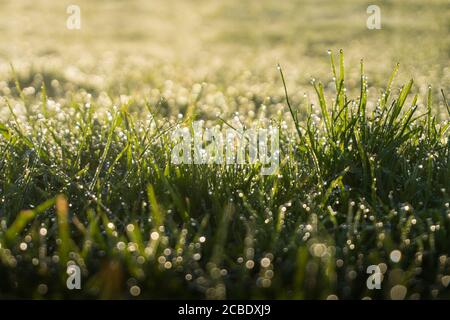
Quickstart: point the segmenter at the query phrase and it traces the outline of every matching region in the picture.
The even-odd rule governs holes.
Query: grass
[[[277,175],[261,176],[259,165],[175,165],[170,162],[173,128],[190,125],[198,115],[195,98],[182,117],[166,114],[167,101],[148,102],[138,110],[132,97],[115,106],[106,107],[85,93],[79,91],[60,105],[47,95],[45,83],[36,95],[25,95],[17,74],[9,97],[4,96],[8,117],[0,125],[0,297],[55,298],[274,298],[297,299],[356,298],[391,299],[450,298],[450,174],[449,107],[444,96],[433,96],[430,88],[423,105],[417,94],[412,95],[413,81],[408,82],[397,91],[394,87],[395,70],[377,101],[368,101],[368,86],[362,61],[359,94],[353,99],[347,96],[343,51],[336,62],[330,53],[334,89],[325,89],[321,82],[312,80],[315,97],[291,101],[282,69],[276,84],[284,88],[286,96],[272,97],[285,110],[268,116],[262,106],[253,121],[241,116],[242,121],[255,127],[272,124],[280,127],[281,162]],[[66,266],[75,262],[82,270],[82,290],[69,291],[66,287]],[[382,290],[367,290],[367,266],[377,264],[383,272]],[[207,124],[221,124],[221,117],[211,117]],[[325,92],[335,92],[331,100]]]

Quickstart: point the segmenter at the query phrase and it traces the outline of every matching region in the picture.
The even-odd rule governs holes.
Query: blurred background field
[[[137,104],[144,98],[155,103],[163,96],[167,99],[171,113],[186,112],[186,102],[198,83],[208,83],[204,97],[198,100],[197,108],[204,111],[204,117],[236,111],[248,112],[263,104],[278,103],[277,99],[266,102],[267,97],[282,97],[282,89],[276,67],[277,62],[283,66],[294,103],[299,103],[304,93],[310,91],[309,80],[314,77],[331,84],[330,68],[327,49],[337,52],[342,48],[345,52],[348,78],[347,86],[350,90],[359,86],[359,60],[364,58],[369,84],[374,87],[373,93],[379,95],[396,63],[401,63],[397,86],[413,77],[417,86],[415,90],[425,93],[428,84],[433,84],[434,91],[448,90],[450,81],[449,57],[450,47],[450,4],[447,0],[414,1],[367,1],[355,0],[333,1],[324,0],[288,1],[263,0],[257,1],[152,0],[104,1],[79,0],[74,2],[47,0],[27,1],[0,0],[0,92],[4,95],[14,94],[11,84],[12,76],[10,62],[15,66],[22,86],[35,88],[27,91],[30,95],[37,94],[44,79],[50,96],[63,99],[69,95],[86,91],[106,103],[121,95],[133,96]],[[382,30],[369,30],[366,26],[367,8],[371,3],[381,7]],[[66,29],[67,7],[71,4],[80,5],[82,23],[81,30]]]

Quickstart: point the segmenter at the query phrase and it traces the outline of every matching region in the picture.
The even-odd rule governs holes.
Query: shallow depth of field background
[[[9,95],[8,81],[12,79],[10,63],[14,64],[24,87],[35,87],[37,93],[44,79],[49,86],[49,96],[60,99],[81,89],[99,97],[129,95],[138,101],[144,97],[152,103],[164,95],[174,113],[184,112],[184,102],[196,83],[209,82],[207,99],[199,101],[199,109],[203,109],[205,118],[220,112],[250,111],[259,105],[252,100],[264,101],[264,97],[280,95],[282,90],[275,64],[280,63],[285,70],[293,101],[298,101],[310,90],[309,81],[313,76],[327,83],[331,81],[327,50],[332,49],[335,53],[342,48],[345,52],[348,78],[347,87],[359,87],[359,60],[364,58],[370,85],[375,87],[372,94],[378,94],[385,85],[392,69],[397,62],[401,63],[397,86],[412,77],[417,85],[414,90],[424,93],[429,84],[433,84],[433,90],[447,89],[450,82],[449,56],[450,48],[450,3],[445,0],[362,1],[358,0],[330,1],[321,0],[289,1],[262,0],[256,1],[153,0],[103,1],[78,0],[74,2],[49,0],[26,1],[0,0],[0,93]],[[82,30],[67,30],[66,25],[66,7],[75,3],[81,7]],[[371,4],[380,5],[382,30],[367,30],[367,7]],[[259,98],[236,103],[236,96]]]

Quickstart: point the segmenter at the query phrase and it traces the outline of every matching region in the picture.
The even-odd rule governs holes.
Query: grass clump
[[[379,99],[369,109],[367,80],[361,62],[361,88],[358,98],[350,99],[345,88],[343,52],[340,52],[338,67],[331,58],[335,96],[330,103],[325,95],[323,85],[316,80],[312,83],[317,96],[318,108],[309,102],[306,112],[286,101],[292,119],[264,119],[280,128],[281,165],[275,175],[261,176],[259,165],[175,165],[170,162],[172,146],[171,131],[178,126],[190,124],[193,118],[162,117],[161,105],[150,106],[136,117],[131,111],[132,100],[106,110],[89,101],[72,100],[62,107],[49,100],[43,87],[40,102],[21,101],[27,113],[18,117],[9,103],[11,117],[0,124],[0,297],[63,298],[129,298],[137,295],[142,298],[320,298],[449,298],[450,266],[450,161],[449,122],[433,115],[434,105],[430,89],[425,106],[421,106],[417,95],[409,97],[414,83],[410,81],[394,95],[392,87],[396,69]],[[82,290],[69,291],[66,286],[66,267],[75,263],[82,271]],[[366,267],[377,264],[383,272],[382,289],[368,290]],[[280,68],[282,80],[288,98],[284,76]]]

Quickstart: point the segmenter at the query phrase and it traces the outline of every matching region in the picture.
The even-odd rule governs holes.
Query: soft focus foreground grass
[[[449,298],[449,225],[450,155],[448,136],[448,107],[439,90],[448,93],[448,5],[442,1],[382,2],[383,30],[370,31],[365,28],[366,4],[358,1],[339,2],[321,1],[290,2],[260,1],[253,4],[207,2],[81,1],[82,31],[65,30],[65,3],[53,1],[0,1],[0,93],[0,296],[44,298],[128,298],[133,293],[146,298],[432,298]],[[170,163],[171,129],[203,118],[208,126],[220,124],[222,119],[236,118],[250,127],[281,126],[282,163],[277,175],[262,177],[258,166],[176,166]],[[76,262],[83,270],[83,291],[68,291],[65,285],[67,263]],[[366,267],[377,263],[385,273],[381,291],[366,289]],[[338,61],[336,74],[330,74],[327,48],[345,48],[347,69],[345,78]],[[276,62],[283,64],[291,101],[289,110]],[[386,84],[398,60],[403,64],[393,83]],[[365,71],[361,78],[360,57],[365,57]],[[313,75],[315,90],[308,83]]]

